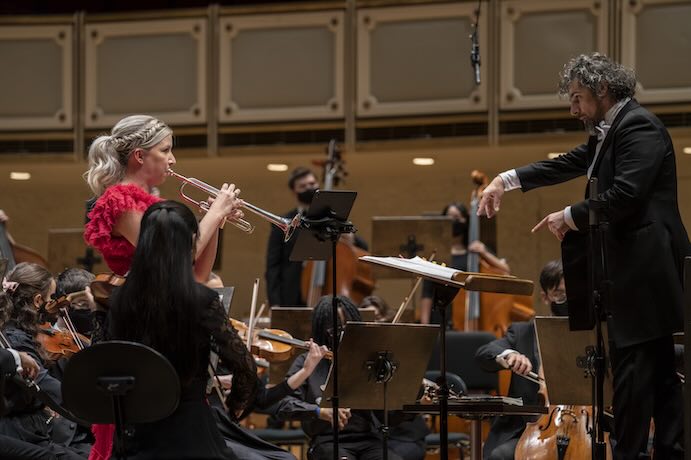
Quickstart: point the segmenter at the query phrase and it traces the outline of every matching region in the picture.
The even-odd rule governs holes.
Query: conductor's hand
[[[3,211],[5,210],[0,209],[0,223],[8,222],[9,218],[5,212]]]
[[[240,193],[240,189],[236,188],[234,184],[230,184],[224,183],[216,197],[209,197],[206,201],[212,205],[210,205],[209,214],[214,214],[230,219],[239,219],[245,215],[240,208],[241,208],[244,203],[238,197]]]
[[[496,176],[484,190],[482,193],[478,207],[477,216],[486,216],[490,219],[499,212],[501,199],[505,191],[503,182],[500,176]]]
[[[510,369],[514,372],[521,375],[526,375],[532,371],[532,365],[529,359],[524,355],[516,352],[514,353],[510,353],[505,359]]]
[[[559,241],[562,241],[565,235],[570,229],[564,218],[564,209],[550,214],[541,220],[531,231],[534,233],[545,227],[556,236]]]
[[[308,376],[311,375],[314,370],[319,363],[323,358],[328,351],[328,349],[324,346],[320,346],[311,340],[307,342],[309,345],[309,350],[306,358],[304,362],[303,367]]]
[[[19,352],[20,361],[21,365],[21,373],[23,377],[31,379],[35,379],[38,374],[39,370],[39,366],[35,360],[31,356],[25,352]]]
[[[351,416],[351,410],[348,408],[338,408],[338,427],[341,431],[347,424]],[[333,424],[333,408],[321,408],[319,414],[319,418]]]

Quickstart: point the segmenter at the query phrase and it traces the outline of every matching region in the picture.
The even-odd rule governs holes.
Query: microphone
[[[479,85],[481,81],[480,76],[480,53],[478,40],[477,33],[477,24],[474,30],[470,37],[472,43],[470,56],[471,64],[474,70],[474,80],[476,85]]]

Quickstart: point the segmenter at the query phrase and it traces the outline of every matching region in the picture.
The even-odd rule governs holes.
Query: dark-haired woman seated
[[[226,447],[205,397],[205,392],[210,351],[215,351],[233,374],[233,386],[225,402],[231,412],[240,413],[253,398],[257,390],[256,368],[252,357],[235,330],[230,327],[216,292],[196,282],[193,271],[193,260],[199,228],[193,213],[182,204],[169,200],[151,205],[142,216],[141,227],[130,271],[124,284],[114,292],[108,314],[96,314],[97,320],[102,322],[101,330],[105,338],[140,342],[162,353],[171,363],[178,373],[181,387],[180,405],[172,415],[158,422],[134,425],[127,441],[128,459],[231,459],[236,458]]]
[[[57,403],[61,403],[61,382],[48,373],[37,336],[39,327],[39,312],[50,299],[55,291],[55,282],[51,273],[41,266],[31,263],[20,263],[11,271],[3,282],[5,293],[0,310],[1,327],[10,347],[18,351],[27,353],[37,363],[39,368],[34,379],[44,393]],[[4,390],[6,412],[0,419],[0,434],[43,448],[45,455],[36,458],[60,458],[79,459],[84,458],[89,448],[89,443],[66,447],[74,438],[75,425],[49,412],[42,401],[31,395],[24,388],[12,381],[7,381]],[[72,434],[65,437],[58,434],[69,430]],[[24,458],[17,454],[17,458]]]

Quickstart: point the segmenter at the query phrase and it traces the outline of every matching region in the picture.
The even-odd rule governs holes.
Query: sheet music
[[[463,282],[469,273],[430,262],[418,256],[410,259],[395,257],[361,256],[360,259],[361,260],[410,272],[425,276],[429,276],[444,280]]]

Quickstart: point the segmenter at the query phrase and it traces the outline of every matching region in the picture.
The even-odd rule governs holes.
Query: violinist
[[[8,345],[3,342],[0,351],[0,388],[5,389],[6,380],[16,375],[30,379],[35,379],[40,369],[38,364],[27,352],[19,352],[11,348],[4,348]],[[55,458],[51,451],[10,436],[0,433],[0,458],[8,458],[19,460],[38,460]],[[5,291],[0,290],[0,314],[9,313],[10,301]],[[0,393],[0,418],[9,410],[7,401],[5,401],[4,394]]]
[[[353,460],[377,460],[382,458],[381,435],[375,425],[372,412],[339,407],[339,412],[334,416],[332,408],[319,406],[322,396],[322,387],[326,382],[330,366],[329,362],[322,360],[304,383],[293,393],[278,403],[276,412],[278,416],[284,419],[301,420],[303,429],[310,439],[310,446],[308,457],[313,460],[329,460],[333,458],[333,433],[332,424],[336,422],[339,426],[339,448],[338,457]],[[325,345],[331,349],[336,345],[341,330],[347,321],[361,321],[360,313],[351,300],[342,296],[338,296],[339,331],[332,331],[332,296],[324,296],[319,301],[313,311],[312,320],[312,334],[315,342],[320,345]],[[289,376],[299,371],[307,358],[307,354],[302,354],[295,359],[288,373]],[[389,448],[389,459],[400,460],[400,456]]]
[[[530,373],[538,373],[540,366],[534,323],[535,322],[517,322],[510,325],[505,336],[481,347],[477,350],[475,358],[479,365],[486,371],[495,372],[508,367],[515,373],[524,376]],[[533,418],[520,416],[501,416],[494,419],[483,450],[483,460],[513,460],[516,446],[527,424]],[[566,295],[561,261],[555,259],[544,266],[540,275],[541,297],[543,304],[550,307],[554,316],[562,316],[566,311]],[[540,385],[522,377],[512,376],[508,396],[522,399],[525,405],[540,404],[538,393]]]
[[[172,131],[164,122],[148,115],[132,115],[122,119],[113,127],[110,134],[97,137],[90,146],[88,155],[89,167],[84,176],[96,198],[85,226],[84,238],[86,243],[101,252],[110,269],[118,275],[125,275],[129,269],[137,242],[143,213],[151,204],[161,201],[156,192],[156,187],[163,183],[169,169],[176,161],[172,151],[173,140]],[[224,184],[205,215],[201,220],[195,256],[195,278],[202,283],[208,279],[216,254],[219,228],[226,218],[242,217],[241,202],[238,198],[239,190],[233,185]]]
[[[90,293],[89,285],[94,281],[95,277],[92,273],[80,268],[69,268],[60,273],[56,279],[56,291],[55,296],[59,298],[78,293],[83,293],[76,298],[70,301],[66,306],[71,321],[75,327],[77,332],[88,337],[91,336],[92,323],[91,316],[91,305],[93,298]],[[64,321],[61,317],[56,325],[61,329],[66,329]]]
[[[16,265],[3,284],[8,298],[8,310],[3,318],[7,321],[2,325],[2,331],[11,348],[28,354],[40,366],[34,380],[41,390],[59,404],[61,400],[61,383],[48,373],[37,338],[38,330],[39,312],[55,292],[55,281],[50,273],[39,265],[25,262]],[[84,458],[89,446],[81,444],[70,447],[56,442],[56,433],[63,431],[64,424],[70,424],[61,417],[56,417],[46,412],[44,403],[33,397],[28,398],[23,390],[15,382],[7,381],[5,391],[8,413],[0,419],[0,433],[43,448],[56,455],[75,459]]]
[[[296,460],[293,455],[273,444],[267,442],[256,436],[253,432],[242,427],[232,415],[225,412],[217,403],[213,407],[218,426],[225,440],[227,447],[236,455],[239,460]],[[259,389],[251,407],[252,411],[256,409],[266,410],[296,390],[304,383],[324,357],[328,351],[325,346],[319,346],[312,341],[308,341],[309,347],[301,369],[291,375],[282,382],[270,388],[266,387],[262,381],[258,382]],[[227,376],[220,376],[224,388],[228,390],[232,389],[232,379]],[[211,398],[212,402],[216,398]]]
[[[180,378],[181,392],[180,403],[172,415],[157,422],[132,426],[127,444],[128,458],[225,459],[236,458],[226,447],[205,397],[209,356],[213,349],[233,375],[233,386],[225,402],[232,414],[244,412],[257,393],[256,368],[252,357],[236,331],[229,325],[217,293],[195,281],[192,264],[200,229],[194,215],[186,206],[173,201],[161,201],[152,205],[143,213],[139,235],[129,274],[124,284],[113,291],[108,312],[97,311],[94,319],[102,325],[94,330],[94,340],[123,340],[140,342],[162,353],[172,364]],[[97,452],[91,452],[94,457],[109,458],[113,447],[99,443]]]
[[[468,263],[468,251],[477,252],[481,258],[491,266],[507,273],[511,270],[505,259],[499,258],[495,255],[480,241],[468,242],[469,213],[466,206],[458,202],[452,202],[443,208],[441,215],[450,217],[452,221],[452,235],[451,258],[450,264],[451,268],[467,271]],[[434,284],[425,280],[422,287],[420,307],[420,323],[425,324],[439,324],[440,320],[438,312],[432,308]],[[450,326],[453,316],[449,310],[447,316]]]

